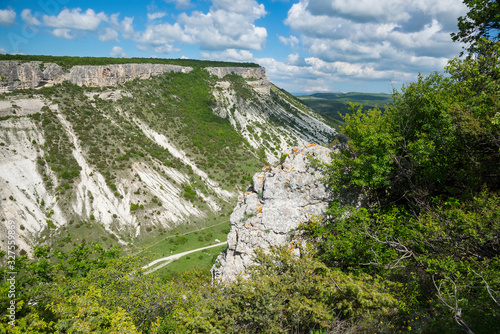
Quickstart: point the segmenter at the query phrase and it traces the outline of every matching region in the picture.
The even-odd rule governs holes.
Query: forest
[[[16,325],[9,324],[10,283],[6,279],[0,286],[0,333],[414,333],[500,333],[500,54],[498,2],[485,0],[465,0],[470,12],[459,20],[459,32],[453,39],[465,43],[464,55],[449,61],[444,73],[433,73],[395,91],[392,102],[383,110],[352,105],[352,113],[344,117],[345,126],[335,143],[332,164],[318,166],[323,169],[328,184],[339,200],[331,202],[327,217],[317,217],[301,227],[296,236],[304,238],[306,246],[300,246],[301,257],[295,257],[288,247],[277,247],[266,253],[258,251],[248,279],[225,284],[211,281],[209,273],[195,269],[168,278],[145,274],[135,257],[122,254],[119,248],[105,250],[98,244],[74,243],[71,250],[63,252],[46,247],[37,247],[33,258],[18,256],[14,268],[3,267],[3,276],[8,278],[8,272],[17,272],[15,296]],[[348,192],[358,194],[362,206],[352,206],[342,200]]]

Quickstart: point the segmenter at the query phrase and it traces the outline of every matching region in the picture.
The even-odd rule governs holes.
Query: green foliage
[[[58,315],[55,327],[59,333],[69,332],[84,333],[139,333],[132,321],[123,308],[119,307],[115,309],[111,310],[105,307],[101,306],[102,296],[102,292],[94,287],[92,285],[87,292],[82,296],[76,295],[71,296],[68,300],[63,301],[55,305],[50,303],[49,310]]]
[[[192,160],[212,178],[228,188],[234,187],[235,179],[227,177],[228,171],[239,171],[252,172],[257,170],[257,160],[245,145],[246,141],[232,126],[227,118],[223,118],[213,113],[214,101],[212,91],[216,78],[210,76],[206,70],[198,69],[188,73],[167,73],[146,81],[136,81],[125,84],[127,90],[131,92],[134,97],[142,96],[139,109],[137,99],[123,98],[117,102],[122,110],[130,110],[132,115],[140,119],[151,128],[175,141],[177,147],[186,152]],[[167,159],[163,156],[155,156],[156,149],[150,154],[163,161],[167,166],[183,169],[190,175],[194,174],[191,168],[182,164],[178,159]],[[109,110],[115,107],[114,103],[107,101],[99,101],[100,105]],[[227,76],[235,82],[244,81],[239,75]],[[204,191],[199,185],[192,183],[190,187]],[[149,146],[145,145],[140,149],[147,150]],[[127,118],[119,120],[127,122]]]
[[[377,108],[365,112],[359,107],[354,114],[345,116],[346,124],[344,131],[349,140],[326,168],[330,186],[340,197],[358,192],[362,195],[364,207],[355,208],[338,201],[333,202],[328,213],[331,218],[323,223],[314,219],[302,229],[316,242],[317,256],[328,266],[359,274],[382,275],[387,282],[391,282],[399,301],[398,312],[392,320],[395,328],[403,328],[409,324],[420,332],[447,332],[457,324],[467,331],[477,333],[500,332],[500,311],[498,307],[500,260],[498,251],[500,236],[500,181],[498,170],[500,163],[500,130],[495,120],[499,112],[498,93],[500,89],[499,60],[500,42],[478,41],[480,51],[477,55],[450,61],[447,68],[448,76],[434,73],[395,92],[393,104],[388,106],[384,115]]]
[[[183,197],[188,200],[193,201],[195,200],[197,196],[196,191],[191,188],[192,187],[188,185],[184,187],[184,192]]]
[[[397,302],[387,293],[388,288],[379,280],[368,275],[347,275],[338,270],[331,270],[315,259],[311,253],[302,248],[302,257],[295,256],[293,251],[286,246],[271,250],[269,255],[257,251],[255,259],[256,265],[250,269],[248,280],[240,280],[224,286],[218,286],[213,290],[189,296],[185,308],[175,310],[174,317],[178,331],[187,332],[272,333],[308,333],[313,329],[333,329],[338,321],[361,321],[369,323],[375,318],[378,322],[390,312]]]
[[[469,8],[469,12],[464,16],[458,17],[458,24],[459,32],[451,34],[453,41],[457,41],[462,42],[468,45],[467,50],[471,53],[477,52],[478,48],[478,43],[481,38],[485,38],[494,41],[498,41],[500,36],[500,5],[498,1],[486,0],[463,0],[464,4]]]
[[[42,147],[46,153],[45,160],[60,180],[71,182],[77,177],[78,177],[81,169],[76,160],[72,154],[74,147],[72,143],[67,135],[65,130],[57,116],[57,114],[47,107],[43,107],[43,114],[37,114],[33,115],[33,119],[37,121],[44,133],[45,143]]]
[[[351,139],[347,148],[334,160],[331,184],[337,187],[348,184],[362,187],[373,197],[383,197],[390,201],[405,201],[420,207],[427,205],[432,197],[441,196],[469,195],[480,190],[483,183],[493,190],[498,189],[500,185],[493,169],[500,164],[499,139],[499,128],[492,121],[499,109],[497,94],[499,90],[499,43],[494,46],[488,44],[488,54],[484,54],[478,59],[453,60],[446,69],[451,75],[447,77],[434,73],[402,88],[402,92],[395,92],[393,104],[388,107],[384,115],[377,108],[363,113],[359,108],[355,114],[346,116],[345,134]]]

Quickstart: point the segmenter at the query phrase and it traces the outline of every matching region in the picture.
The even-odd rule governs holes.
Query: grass
[[[161,268],[154,273],[165,280],[178,275],[183,272],[190,270],[197,269],[202,271],[208,274],[214,263],[217,256],[226,249],[227,245],[216,247],[192,253],[182,257]]]
[[[110,249],[114,245],[118,245],[118,243],[114,236],[107,232],[100,223],[79,221],[77,222],[72,222],[66,227],[59,231],[61,235],[49,237],[48,233],[44,233],[59,249],[67,251],[72,249],[71,243],[72,242],[79,243],[85,242],[88,244],[93,243],[98,243],[106,249]],[[71,242],[68,242],[61,241],[69,234],[71,237]]]
[[[215,225],[207,227],[202,230],[181,233],[177,232],[164,237],[147,247],[137,255],[144,258],[144,265],[151,259],[155,259],[211,245],[218,243],[220,241],[215,241],[216,238],[222,242],[226,240],[230,225],[229,221],[225,221]]]

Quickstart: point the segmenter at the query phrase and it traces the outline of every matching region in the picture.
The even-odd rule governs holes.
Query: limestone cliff
[[[53,85],[65,81],[69,81],[74,84],[82,86],[95,86],[99,87],[108,86],[112,86],[132,80],[136,78],[143,79],[147,79],[165,72],[190,72],[193,68],[175,65],[161,64],[117,64],[102,66],[73,66],[68,72],[64,72],[62,68],[58,65],[53,63],[43,63],[39,61],[26,62],[12,61],[0,61],[0,74],[2,78],[0,85],[0,92],[12,91],[18,89],[36,88]]]
[[[113,86],[135,79],[148,79],[166,72],[180,72],[187,73],[193,70],[193,67],[165,64],[116,64],[101,66],[73,66],[67,73],[56,63],[45,63],[38,61],[25,62],[15,61],[0,61],[0,92],[7,92],[19,89],[38,88],[52,85],[67,81],[80,86],[98,87]],[[250,85],[260,92],[269,94],[270,82],[265,73],[265,68],[261,67],[248,68],[244,67],[208,67],[207,70],[220,78],[228,74],[234,73],[250,80]]]
[[[321,179],[322,174],[319,169],[311,165],[309,157],[313,157],[325,162],[331,161],[330,150],[321,146],[313,144],[305,148],[294,148],[282,164],[271,167],[265,167],[262,172],[254,175],[252,184],[240,198],[230,218],[231,228],[228,237],[228,248],[219,255],[212,269],[212,275],[213,279],[232,280],[239,275],[244,274],[247,267],[252,264],[252,256],[255,249],[287,244],[291,241],[292,231],[298,227],[300,223],[307,222],[314,215],[324,215],[328,204],[332,199],[332,194]]]
[[[235,74],[240,76],[246,79],[250,79],[246,82],[251,86],[257,91],[263,94],[270,95],[271,84],[269,79],[266,75],[265,68],[261,67],[209,67],[205,68],[213,75],[217,75],[220,79],[229,74]]]

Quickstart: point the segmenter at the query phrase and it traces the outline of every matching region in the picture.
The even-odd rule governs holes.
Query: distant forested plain
[[[329,122],[335,126],[339,126],[344,124],[342,116],[351,113],[351,104],[361,105],[366,109],[372,109],[378,106],[381,111],[385,111],[385,106],[392,103],[392,95],[380,93],[381,94],[369,93],[350,92],[348,93],[316,93],[311,95],[297,96],[298,99],[323,117]]]

